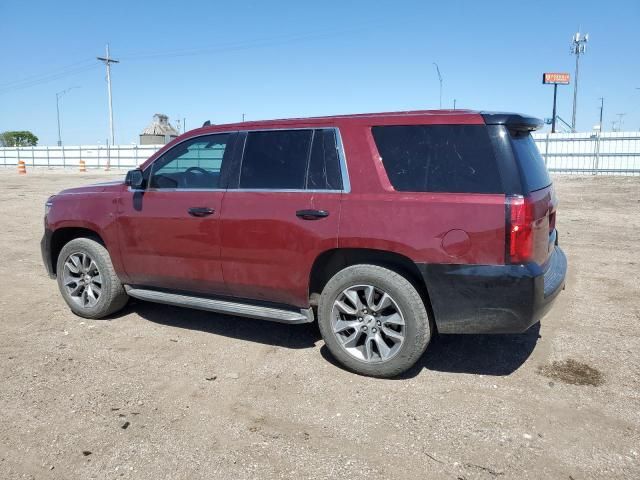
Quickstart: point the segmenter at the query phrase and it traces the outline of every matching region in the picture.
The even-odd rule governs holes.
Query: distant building
[[[179,133],[169,122],[168,116],[163,114],[154,114],[152,123],[147,127],[146,127],[140,135],[140,145],[165,144],[180,135]]]

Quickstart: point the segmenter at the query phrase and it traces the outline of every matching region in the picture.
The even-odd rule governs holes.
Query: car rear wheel
[[[329,351],[344,367],[361,374],[378,377],[390,377],[398,375],[413,366],[423,353],[432,337],[428,314],[421,296],[411,282],[401,275],[391,270],[376,265],[354,265],[339,272],[329,280],[320,297],[318,312],[320,330]]]
[[[64,299],[74,313],[82,317],[97,319],[107,316],[121,309],[126,305],[128,298],[123,286],[115,272],[108,252],[105,247],[95,240],[87,238],[78,238],[69,242],[62,248],[57,261],[57,277],[58,285]]]

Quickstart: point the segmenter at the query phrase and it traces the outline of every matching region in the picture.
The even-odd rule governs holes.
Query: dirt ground
[[[347,478],[354,479],[640,478],[640,178],[555,177],[560,206],[557,220],[560,241],[571,263],[566,290],[541,325],[515,336],[441,336],[435,339],[417,366],[401,379],[379,380],[348,373],[332,363],[315,325],[286,326],[134,301],[112,320],[88,321],[72,315],[58,293],[57,284],[46,276],[39,251],[44,201],[62,188],[103,180],[106,174],[0,172],[0,479],[196,479]]]

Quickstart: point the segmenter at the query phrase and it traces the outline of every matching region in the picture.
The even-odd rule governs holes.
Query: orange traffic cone
[[[21,174],[25,174],[27,173],[26,169],[26,165],[24,161],[25,160],[18,160],[18,173]]]
[[[86,172],[86,165],[85,161],[81,159],[79,162],[79,171],[82,172]]]

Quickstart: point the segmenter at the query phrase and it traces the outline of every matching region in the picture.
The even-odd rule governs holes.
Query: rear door
[[[308,292],[309,276],[313,262],[321,252],[337,247],[343,178],[343,160],[337,131],[333,129],[300,129],[288,130],[253,131],[241,133],[238,142],[245,142],[236,164],[235,175],[225,196],[222,214],[222,242],[221,257],[223,274],[228,291],[234,296],[304,307],[308,306]]]
[[[224,193],[225,166],[236,134],[224,133],[194,137],[178,144],[158,158],[144,173],[146,185],[143,190],[125,190],[120,200],[118,220],[121,254],[129,283],[140,285],[213,294],[225,294],[220,261],[220,215]]]

